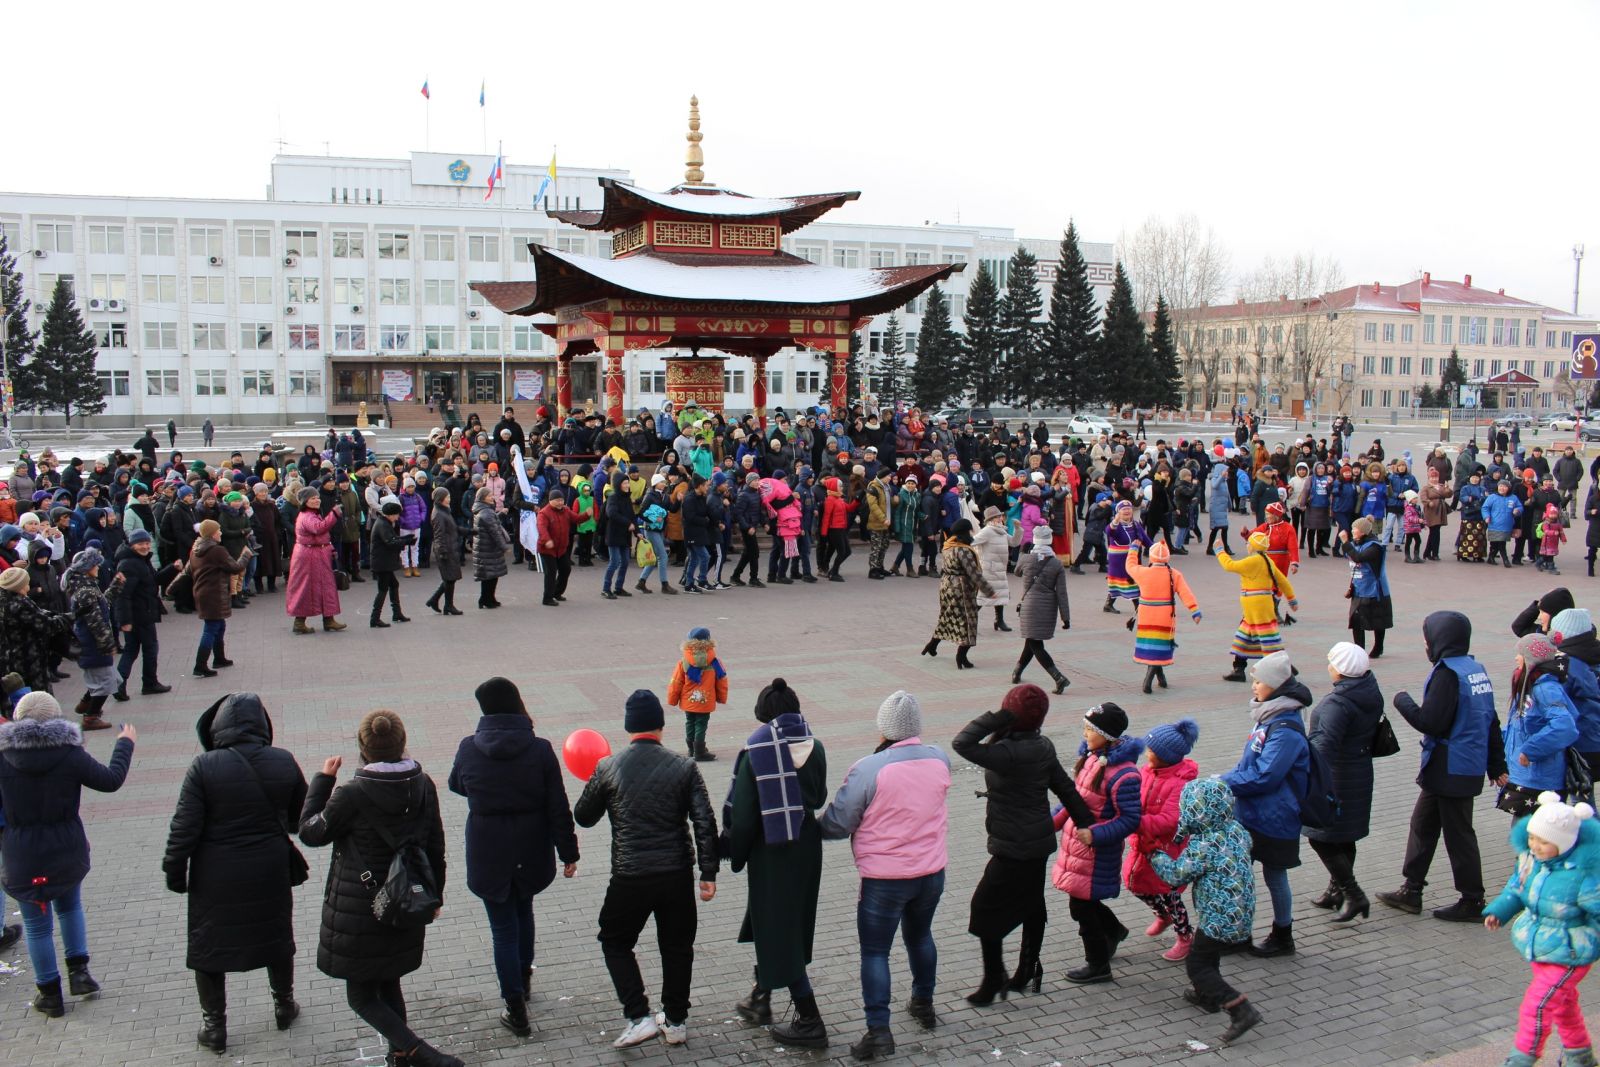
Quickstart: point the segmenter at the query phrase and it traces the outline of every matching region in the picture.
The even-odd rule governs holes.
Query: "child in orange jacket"
[[[707,750],[705,739],[710,715],[718,704],[726,704],[728,696],[727,672],[717,657],[709,629],[698,627],[690,631],[668,687],[667,702],[685,712],[685,731],[689,754],[698,762],[715,760],[717,755]]]

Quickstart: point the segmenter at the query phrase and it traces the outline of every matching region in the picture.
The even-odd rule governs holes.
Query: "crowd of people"
[[[1600,637],[1568,589],[1549,590],[1511,621],[1518,640],[1510,700],[1500,705],[1464,614],[1434,611],[1422,629],[1431,669],[1420,702],[1401,690],[1387,702],[1373,670],[1393,621],[1388,561],[1436,562],[1450,515],[1459,513],[1456,558],[1551,570],[1577,508],[1582,466],[1568,449],[1551,465],[1540,449],[1429,455],[1386,457],[1380,440],[1352,456],[1348,426],[1268,450],[1247,418],[1234,439],[1164,441],[1120,433],[1052,442],[1046,428],[956,430],[915,412],[777,414],[768,429],[690,408],[610,426],[596,416],[500,423],[432,433],[410,452],[380,459],[357,430],[285,457],[270,447],[215,463],[156,454],[153,436],[93,467],[26,455],[0,491],[0,658],[9,720],[0,724],[4,888],[21,902],[41,1013],[65,1011],[52,927],[60,922],[68,996],[94,993],[80,890],[90,868],[77,791],[118,789],[132,762],[136,730],[125,727],[104,766],[81,747],[142,660],[141,695],[160,696],[158,625],[169,612],[199,617],[196,677],[228,667],[226,620],[279,591],[294,635],[341,631],[341,595],[371,574],[371,628],[404,623],[403,580],[437,571],[428,609],[448,617],[469,566],[487,611],[513,566],[541,572],[542,606],[565,605],[573,568],[603,569],[602,599],[843,580],[853,541],[868,544],[867,579],[935,577],[939,613],[924,656],[953,641],[957,669],[971,668],[981,620],[1023,639],[1005,699],[954,738],[954,753],[986,770],[989,862],[969,904],[984,971],[974,1006],[1042,987],[1047,883],[1066,894],[1083,953],[1068,982],[1105,983],[1127,929],[1105,902],[1126,889],[1151,909],[1149,936],[1174,935],[1165,957],[1185,964],[1191,1005],[1228,1014],[1225,1043],[1260,1023],[1259,1010],[1221,975],[1228,951],[1280,957],[1295,952],[1289,879],[1303,835],[1330,875],[1317,905],[1343,925],[1371,914],[1354,869],[1373,801],[1373,760],[1399,751],[1385,704],[1422,736],[1423,756],[1400,887],[1376,901],[1417,915],[1441,836],[1459,899],[1432,912],[1441,921],[1514,923],[1514,940],[1535,970],[1510,1065],[1532,1064],[1557,1023],[1569,1064],[1593,1063],[1575,991],[1600,949],[1600,850],[1589,804],[1600,765]],[[932,918],[945,890],[949,756],[924,736],[916,697],[897,691],[877,711],[878,750],[855,762],[830,802],[826,752],[782,678],[759,692],[755,729],[737,754],[719,817],[702,778],[709,715],[728,700],[728,675],[708,630],[691,630],[663,699],[643,689],[625,702],[626,749],[600,762],[570,807],[553,746],[538,735],[515,684],[498,677],[478,688],[479,726],[461,745],[447,785],[467,797],[466,885],[484,903],[506,1029],[527,1036],[536,894],[579,866],[577,828],[611,822],[611,878],[598,918],[602,953],[627,1022],[616,1046],[686,1042],[698,904],[712,902],[722,862],[750,875],[742,939],[755,943],[754,985],[737,1013],[770,1025],[772,990],[787,987],[795,1009],[772,1035],[787,1045],[825,1047],[829,1040],[808,975],[826,840],[849,839],[861,882],[858,916],[866,1033],[851,1049],[863,1061],[894,1052],[888,956],[900,931],[913,972],[908,1014],[926,1029],[937,1025]],[[421,966],[427,925],[443,902],[448,838],[432,780],[408,754],[400,716],[375,710],[359,724],[360,770],[342,787],[335,756],[308,783],[254,694],[226,694],[204,713],[163,862],[169,888],[189,896],[189,945],[207,1049],[226,1048],[226,973],[267,968],[279,1028],[294,1024],[292,899],[308,868],[296,845],[331,846],[317,967],[346,983],[350,1007],[388,1040],[390,1063],[459,1064],[408,1028],[401,979]],[[1106,701],[1083,715],[1077,762],[1065,768],[1042,729],[1051,697],[1021,677],[1036,661],[1061,693],[1071,684],[1045,646],[1070,620],[1066,578],[1094,565],[1105,578],[1104,613],[1123,614],[1145,691],[1169,685],[1180,607],[1198,625],[1202,608],[1177,564],[1206,514],[1207,552],[1241,584],[1228,679],[1250,685],[1250,731],[1236,766],[1201,769],[1190,756],[1200,730],[1188,718],[1136,731],[1125,709]],[[1348,566],[1351,639],[1326,651],[1327,692],[1319,701],[1283,646],[1298,603],[1291,576],[1322,555]],[[1516,823],[1517,870],[1499,899],[1487,900],[1472,805],[1488,784]],[[654,916],[662,958],[661,1012],[652,1013],[633,947]],[[71,723],[50,691],[73,658],[86,688]],[[1273,915],[1269,936],[1252,945],[1254,864],[1260,864]],[[1584,509],[1592,576],[1600,504],[1593,471]],[[663,744],[666,705],[684,712],[684,755]],[[1017,967],[1005,967],[1003,941],[1022,927]]]

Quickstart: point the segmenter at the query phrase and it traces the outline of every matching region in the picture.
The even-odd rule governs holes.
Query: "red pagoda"
[[[624,358],[630,352],[661,347],[689,349],[691,356],[667,359],[667,396],[681,407],[691,399],[704,409],[721,412],[724,398],[723,357],[700,355],[703,348],[753,360],[753,408],[764,427],[766,420],[766,359],[790,344],[831,355],[831,407],[846,408],[846,368],[851,334],[874,316],[900,307],[962,267],[952,264],[856,269],[815,264],[781,250],[781,238],[859,196],[858,191],[759,199],[705,183],[697,98],[691,98],[685,183],[659,193],[604,178],[601,210],[552,212],[555,218],[578,227],[612,234],[612,258],[589,257],[531,244],[535,276],[530,282],[473,282],[471,286],[504,313],[518,316],[553,315],[554,322],[535,324],[558,342],[556,400],[562,417],[572,408],[570,365],[574,355],[602,353],[606,415],[620,426],[624,420]]]

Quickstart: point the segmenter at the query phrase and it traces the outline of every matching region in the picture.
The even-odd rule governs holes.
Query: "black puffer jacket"
[[[666,749],[656,740],[636,739],[622,753],[601,760],[572,812],[579,826],[595,826],[603,814],[612,822],[611,868],[613,876],[636,877],[685,871],[698,864],[701,881],[714,881],[718,867],[716,822],[704,782],[694,761]]]
[[[300,823],[300,840],[308,846],[334,845],[325,891],[318,950],[318,969],[333,978],[368,981],[398,978],[421,967],[426,927],[402,929],[378,923],[371,910],[372,898],[386,875],[394,853],[374,827],[380,824],[395,841],[417,840],[425,850],[441,895],[445,887],[445,841],[435,783],[410,759],[394,764],[376,765],[358,770],[350,783],[335,790],[335,777],[320,773],[313,776]],[[371,889],[363,884],[359,874],[369,869],[375,878]]]
[[[152,556],[141,556],[126,544],[117,550],[115,571],[125,579],[119,589],[115,590],[112,600],[113,620],[116,626],[152,624],[158,623],[161,616],[160,595]]]
[[[1321,829],[1306,829],[1306,836],[1311,840],[1327,842],[1355,842],[1367,837],[1374,784],[1372,740],[1385,707],[1384,696],[1371,670],[1361,676],[1342,678],[1310,712],[1308,741],[1324,758],[1332,772],[1334,793],[1340,800],[1339,812],[1332,825]]]
[[[987,851],[992,855],[1008,859],[1034,859],[1052,854],[1058,845],[1047,791],[1057,795],[1076,825],[1089,825],[1096,821],[1078,793],[1070,774],[1061,766],[1052,742],[1037,731],[1010,733],[1011,715],[1008,711],[986,712],[967,725],[953,740],[953,749],[966,760],[985,768]]]
[[[685,496],[681,510],[685,540],[688,544],[708,547],[713,543],[714,535],[710,510],[707,498],[692,490]]]
[[[289,880],[289,844],[284,828],[296,826],[308,787],[292,754],[272,746],[273,725],[258,696],[246,693],[226,695],[205,711],[196,725],[203,751],[192,762],[185,777],[171,825],[162,866],[169,890],[188,893],[188,951],[185,963],[190,969],[211,972],[248,971],[291,959],[295,953],[292,892]]]

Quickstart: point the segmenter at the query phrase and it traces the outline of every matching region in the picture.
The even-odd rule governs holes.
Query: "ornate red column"
[[[619,347],[607,347],[603,370],[603,390],[605,398],[606,416],[619,428],[624,425],[624,390],[623,351],[621,346],[625,340],[621,337],[610,338],[611,343]]]
[[[570,371],[572,356],[567,353],[560,353],[557,358],[556,381],[557,420],[563,420],[572,411],[572,384]]]
[[[762,430],[767,429],[767,411],[768,389],[767,366],[768,355],[753,355],[752,397],[754,413]]]
[[[838,342],[838,348],[832,356],[832,368],[830,382],[830,405],[833,410],[848,409],[848,397],[847,393],[848,377],[849,343],[847,339]]]

